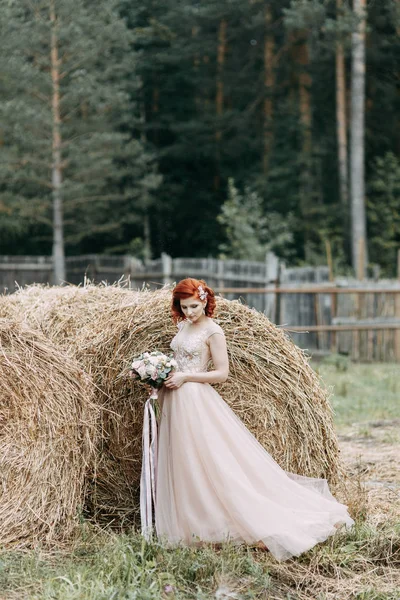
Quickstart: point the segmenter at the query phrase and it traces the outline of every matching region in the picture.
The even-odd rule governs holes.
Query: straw
[[[79,365],[42,334],[13,321],[0,319],[0,377],[1,383],[0,426],[0,544],[20,547],[29,544],[67,540],[77,526],[79,513],[85,501],[87,476],[93,462],[96,439],[96,422],[99,412],[92,400],[94,388],[89,378]]]
[[[0,297],[0,314],[20,319],[39,329],[82,366],[96,384],[95,401],[102,410],[100,441],[97,447],[95,470],[87,497],[87,505],[94,518],[111,521],[119,525],[125,522],[138,524],[142,417],[147,391],[128,377],[129,364],[133,357],[147,350],[170,351],[169,344],[177,330],[170,317],[171,288],[165,287],[154,292],[147,289],[136,291],[120,285],[89,285],[82,287],[69,286],[59,287],[30,286],[12,295]],[[225,331],[230,363],[230,376],[224,384],[214,386],[263,446],[285,470],[308,476],[327,478],[331,485],[337,483],[343,474],[328,392],[312,369],[304,352],[293,343],[286,333],[269,321],[266,316],[236,301],[229,301],[218,297],[216,320]]]

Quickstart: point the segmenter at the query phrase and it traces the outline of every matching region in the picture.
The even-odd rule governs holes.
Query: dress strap
[[[218,334],[224,336],[225,336],[223,329],[216,323],[214,322],[213,321],[208,329],[206,339],[208,339],[212,336],[216,334]]]

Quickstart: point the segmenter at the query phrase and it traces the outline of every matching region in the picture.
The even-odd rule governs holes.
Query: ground
[[[370,521],[377,524],[386,518],[393,518],[397,517],[400,523],[400,419],[365,422],[361,425],[355,425],[352,430],[339,434],[339,439],[342,458],[347,466],[347,470],[350,476],[359,476],[361,481],[366,488],[369,507]]]
[[[387,364],[355,365],[334,356],[321,363],[313,365],[327,385],[332,387],[332,403],[342,456],[348,475],[346,491],[357,525],[351,532],[342,532],[298,558],[278,564],[268,553],[248,548],[236,549],[227,545],[217,551],[210,547],[169,551],[157,543],[147,543],[137,534],[117,534],[104,532],[83,521],[77,540],[71,549],[21,551],[0,550],[0,600],[156,600],[169,598],[178,600],[400,600],[400,366]]]

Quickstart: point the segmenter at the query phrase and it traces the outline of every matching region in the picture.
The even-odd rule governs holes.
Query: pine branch
[[[42,187],[52,190],[53,188],[52,184],[50,182],[39,177],[24,175],[26,174],[20,173],[22,174],[18,174],[18,177],[7,177],[3,178],[3,182],[5,183],[10,182],[14,183],[16,179],[20,182],[27,181],[25,182],[35,183]]]
[[[128,198],[122,193],[118,195],[114,194],[94,195],[82,196],[78,198],[74,198],[73,200],[65,200],[65,204],[66,208],[75,208],[81,205],[89,202],[104,201],[117,201],[119,202],[124,201]]]
[[[34,97],[40,100],[46,104],[50,104],[51,100],[51,97],[44,94],[39,91],[40,90],[35,89],[31,89],[29,93]]]

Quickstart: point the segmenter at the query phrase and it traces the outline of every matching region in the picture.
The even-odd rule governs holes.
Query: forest
[[[361,250],[366,266],[378,265],[383,276],[395,276],[400,236],[400,2],[396,0],[197,0],[143,0],[139,3],[125,0],[2,0],[0,15],[1,50],[0,63],[0,255],[73,255],[85,253],[132,254],[146,261],[165,252],[173,256],[261,259],[271,250],[290,265],[326,264],[328,248],[338,274],[355,271]]]

